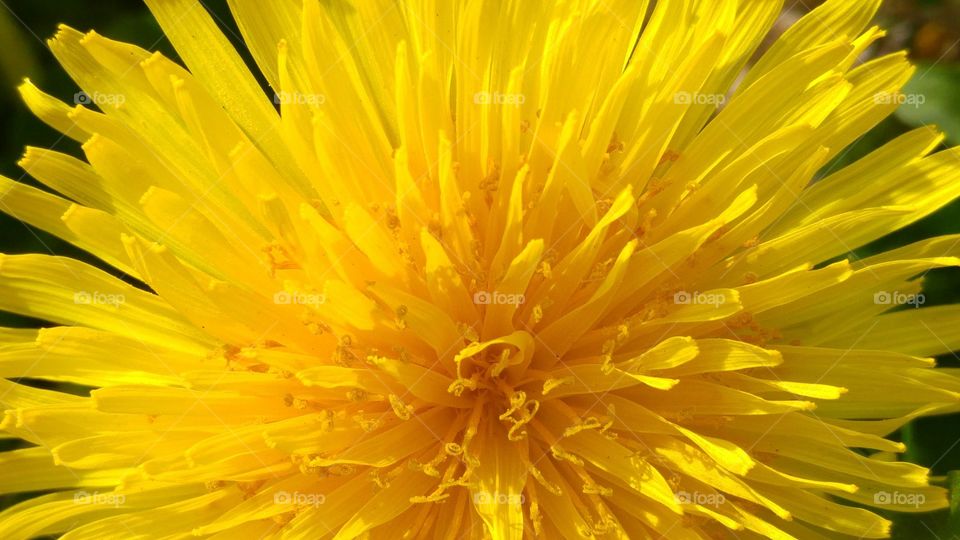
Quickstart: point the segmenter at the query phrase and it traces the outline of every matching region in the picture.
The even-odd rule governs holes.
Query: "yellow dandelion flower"
[[[649,538],[889,536],[891,523],[873,510],[924,511],[946,507],[945,489],[930,485],[927,469],[894,459],[905,447],[884,436],[921,415],[957,411],[960,379],[928,358],[960,347],[960,306],[922,307],[920,274],[960,262],[960,237],[938,237],[858,261],[841,257],[852,249],[921,218],[960,195],[960,150],[933,152],[943,138],[931,127],[906,133],[840,171],[824,166],[908,97],[899,92],[914,70],[902,53],[858,61],[883,31],[870,26],[879,0],[829,0],[795,24],[740,77],[783,5],[775,0],[644,0],[495,0],[229,1],[245,41],[274,95],[268,96],[197,0],[146,0],[187,69],[157,53],[63,26],[48,45],[81,90],[71,107],[25,81],[19,91],[37,117],[81,144],[85,159],[29,147],[20,165],[58,195],[1,178],[2,210],[96,255],[114,274],[69,258],[32,254],[0,257],[0,309],[56,324],[42,329],[0,329],[2,437],[27,443],[0,455],[0,493],[40,493],[0,512],[0,537],[127,538]],[[60,382],[91,388],[68,394]]]

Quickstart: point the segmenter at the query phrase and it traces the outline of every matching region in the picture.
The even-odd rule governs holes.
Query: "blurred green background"
[[[34,184],[16,165],[26,145],[49,147],[80,156],[77,144],[37,121],[22,104],[15,87],[27,76],[42,89],[70,103],[77,89],[55,61],[44,43],[62,22],[80,30],[96,29],[100,34],[161,52],[173,58],[177,56],[144,5],[132,0],[104,0],[81,2],[58,0],[0,0],[0,155],[0,174]],[[946,133],[950,147],[960,142],[960,0],[888,0],[876,22],[888,30],[888,35],[869,53],[873,56],[907,48],[919,70],[904,93],[925,95],[926,101],[921,106],[904,105],[891,117],[851,146],[828,169],[840,168],[915,126],[936,124]],[[957,486],[950,494],[955,511],[889,517],[895,520],[895,539],[960,539],[960,474],[951,471],[960,471],[960,414],[920,420],[910,425],[896,435],[910,446],[906,459],[930,467],[938,481]],[[0,213],[0,253],[51,253],[76,257],[97,265],[96,260],[58,239]],[[930,217],[856,251],[851,256],[860,257],[935,235],[960,233],[960,201],[956,201]],[[925,283],[926,304],[960,303],[960,268],[931,271]],[[210,0],[204,2],[252,68],[254,64],[245,51],[224,0]],[[809,0],[796,2],[777,23],[774,35],[820,2]],[[35,326],[42,323],[0,312],[0,326]],[[960,357],[954,354],[939,358],[941,365],[960,366]],[[0,509],[25,496],[0,497]],[[10,448],[13,443],[0,440],[0,449]]]

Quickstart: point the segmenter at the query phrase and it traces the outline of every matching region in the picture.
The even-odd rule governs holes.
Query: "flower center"
[[[457,378],[447,391],[460,397],[468,392],[475,393],[480,407],[488,405],[498,412],[499,419],[509,425],[509,439],[517,441],[526,435],[525,427],[535,415],[539,407],[539,401],[528,397],[527,391],[516,389],[532,381],[527,370],[534,353],[534,338],[527,332],[519,331],[504,337],[482,343],[475,343],[463,349],[455,358]]]

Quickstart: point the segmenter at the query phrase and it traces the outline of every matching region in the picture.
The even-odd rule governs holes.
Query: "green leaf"
[[[949,493],[950,515],[948,522],[947,531],[951,538],[960,537],[960,471],[951,471],[947,477]]]
[[[911,126],[936,125],[946,134],[949,141],[954,144],[960,143],[960,101],[955,93],[960,86],[960,68],[956,65],[934,64],[926,65],[920,64],[914,77],[904,88],[900,106],[895,113],[898,118]]]

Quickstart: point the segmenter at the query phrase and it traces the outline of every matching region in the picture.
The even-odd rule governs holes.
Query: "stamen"
[[[365,418],[359,415],[352,419],[359,424],[364,431],[369,432],[375,431],[381,427],[383,423],[382,419],[378,418]]]
[[[536,480],[538,484],[550,493],[559,496],[563,493],[561,488],[556,484],[549,482],[543,475],[541,470],[527,460],[525,460],[528,473]]]
[[[397,328],[402,330],[407,328],[406,317],[408,310],[407,306],[401,304],[396,310],[396,315],[395,320]]]
[[[543,384],[542,393],[545,396],[555,389],[559,387],[565,385],[572,384],[576,381],[573,376],[566,376],[568,377],[556,378],[550,378],[545,380]]]
[[[596,417],[590,417],[577,424],[566,428],[563,434],[563,437],[569,437],[581,432],[582,431],[592,429],[599,429],[604,427]]]
[[[540,511],[539,502],[536,498],[536,491],[531,489],[530,494],[531,501],[529,507],[529,515],[535,535],[539,537],[543,534],[542,525],[543,516]]]
[[[459,377],[450,384],[447,390],[450,393],[458,397],[462,395],[465,390],[475,391],[478,387],[479,373],[473,373],[469,379]]]
[[[402,420],[409,420],[415,411],[414,407],[404,403],[400,397],[394,394],[390,394],[388,397],[389,401],[394,413]]]
[[[537,303],[533,308],[531,316],[532,322],[537,325],[544,317],[543,308],[542,304]]]
[[[583,485],[582,489],[582,493],[590,495],[598,495],[606,497],[609,497],[613,495],[613,491],[611,488],[599,485],[591,482]]]
[[[477,433],[483,410],[487,399],[486,394],[481,394],[470,413],[466,428],[460,445],[464,456],[468,461],[470,458],[468,453],[470,444]]]
[[[583,460],[576,456],[572,454],[567,452],[560,448],[556,446],[551,446],[550,451],[554,458],[561,460],[567,461],[574,464],[578,466],[583,466],[584,464]]]

